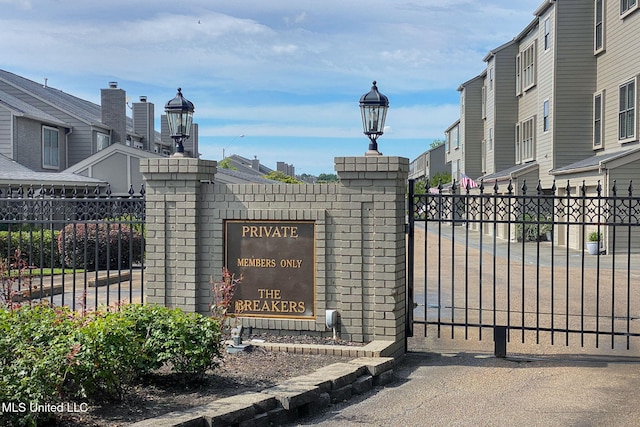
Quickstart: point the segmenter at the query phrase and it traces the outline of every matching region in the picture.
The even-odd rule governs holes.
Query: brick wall
[[[405,198],[409,159],[394,157],[336,157],[335,169],[342,182],[336,184],[221,184],[215,182],[215,162],[188,158],[141,159],[141,170],[147,181],[147,253],[146,294],[147,302],[179,307],[189,311],[207,312],[211,301],[210,278],[219,279],[224,260],[224,220],[310,220],[315,222],[315,253],[316,319],[309,320],[242,318],[243,325],[262,329],[331,335],[325,324],[325,309],[336,309],[340,315],[340,337],[365,342],[376,340],[403,341],[405,326]]]

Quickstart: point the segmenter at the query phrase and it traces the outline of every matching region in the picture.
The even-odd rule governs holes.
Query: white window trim
[[[550,50],[551,48],[551,33],[550,18],[546,18],[544,22],[543,30],[544,32],[543,38],[544,42],[544,50],[545,52]]]
[[[604,108],[605,104],[604,99],[604,90],[594,93],[593,100],[593,149],[602,149],[604,140]],[[599,121],[600,125],[599,138],[600,143],[596,145],[596,118],[595,114],[596,108],[596,100],[599,96],[600,102],[600,116]]]
[[[534,115],[522,122],[520,131],[524,133],[525,128],[525,124],[530,122],[531,134],[531,147],[525,146],[524,134],[521,138],[522,152],[523,155],[522,162],[525,163],[531,161],[535,159],[536,151],[536,120]],[[526,148],[530,148],[531,153],[527,157],[523,157],[526,153]]]
[[[522,58],[520,52],[516,57],[516,95],[518,96],[522,94],[522,70],[521,66]]]
[[[606,13],[605,0],[598,0],[594,0],[594,54],[599,54],[605,50],[606,42]],[[597,30],[598,22],[596,21],[597,17],[597,1],[601,1],[602,15],[602,19],[600,23],[601,29],[601,38],[602,38],[600,47],[597,46]]]
[[[520,51],[516,58],[516,95],[522,95],[532,88],[536,86],[537,80],[537,40],[534,40]],[[531,68],[530,72],[532,77],[527,78],[528,73],[525,71],[529,70],[528,64],[530,64]],[[527,64],[524,63],[528,57],[532,60]]]
[[[486,173],[487,167],[486,168],[487,163],[486,140],[483,139],[481,142],[481,160],[482,170],[483,174]]]
[[[452,141],[454,151],[455,150],[456,150],[460,147],[460,143],[459,126],[456,126],[451,130],[452,134],[455,130],[455,134],[456,138]]]
[[[632,142],[637,140],[638,132],[638,77],[636,76],[622,83],[618,87],[618,123],[617,127],[618,141],[621,144]],[[634,111],[633,121],[634,127],[634,131],[632,135],[624,139],[620,139],[620,99],[619,101],[620,93],[620,88],[634,82],[634,104],[633,102]]]
[[[532,60],[530,64],[531,68],[531,72],[532,76],[530,80],[526,78],[527,74],[526,73],[529,64],[525,64],[523,59],[522,64],[522,78],[523,92],[527,91],[536,85],[537,77],[537,41],[534,41],[526,47],[522,53],[524,59],[525,53],[531,49],[531,58]]]
[[[516,142],[515,143],[516,164],[523,164],[535,160],[537,140],[536,123],[536,116],[532,116],[516,124],[515,131]],[[525,146],[525,137],[524,133],[526,128],[531,128],[530,148],[529,145]],[[527,148],[531,149],[529,155],[526,154]],[[530,125],[526,124],[530,123]]]
[[[635,3],[624,11],[623,10],[623,1],[625,0],[620,0],[619,2],[620,8],[620,19],[623,19],[638,9],[638,0],[626,0],[628,2],[635,1]]]
[[[550,101],[548,98],[543,101],[543,112],[542,117],[543,115],[542,127],[543,133],[547,133],[549,132],[551,127],[550,116],[551,113],[550,108]],[[545,127],[545,123],[546,125],[546,130]],[[545,112],[545,108],[546,106],[546,110]]]
[[[520,127],[520,123],[516,123],[515,126],[515,164],[520,164],[522,163],[520,150],[521,152],[521,140]]]
[[[96,152],[102,150],[106,148],[110,145],[110,135],[105,133],[100,132],[96,132]],[[100,143],[100,139],[102,139],[104,143],[106,141],[106,145],[101,147]]]
[[[487,93],[486,86],[484,85],[482,86],[481,99],[481,117],[482,119],[486,119],[487,115]]]
[[[58,128],[47,126],[42,126],[41,144],[42,168],[45,169],[60,170],[60,133]],[[45,148],[45,129],[56,133],[58,137],[57,140],[57,149],[56,156],[58,165],[46,164],[45,161],[45,154],[44,156]]]

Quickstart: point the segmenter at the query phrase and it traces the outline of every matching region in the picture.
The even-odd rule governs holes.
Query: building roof
[[[477,181],[483,180],[485,183],[489,182],[498,181],[502,181],[511,179],[516,178],[521,175],[530,171],[530,170],[538,167],[538,163],[535,161],[527,163],[516,165],[498,172],[479,177]]]
[[[257,175],[244,173],[242,172],[230,169],[218,168],[216,172],[216,180],[225,183],[250,183],[267,184],[271,184],[278,183],[278,181],[270,180]]]
[[[228,158],[234,166],[238,167],[239,170],[248,174],[261,175],[265,175],[273,172],[273,170],[259,163],[258,171],[252,168],[252,161],[244,157],[234,154],[226,158]]]
[[[630,149],[592,156],[587,158],[560,168],[557,168],[550,171],[551,175],[556,175],[576,173],[589,170],[599,169],[603,163],[625,157],[640,150],[638,147]]]
[[[13,111],[15,115],[21,116],[37,120],[46,123],[54,125],[64,126],[67,125],[60,120],[49,114],[15,97],[5,92],[0,90],[0,104]]]
[[[88,124],[105,126],[102,123],[101,106],[66,93],[58,89],[49,86],[45,83],[38,83],[4,70],[0,70],[0,79],[8,84],[21,89],[40,99],[45,102],[65,111],[69,114],[74,116]]]
[[[0,184],[9,185],[53,185],[57,186],[64,185],[106,185],[106,182],[98,179],[86,177],[66,172],[37,172],[30,169],[1,154],[0,155]]]

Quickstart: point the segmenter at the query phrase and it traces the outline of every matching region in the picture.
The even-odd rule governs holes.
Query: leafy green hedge
[[[20,248],[24,260],[33,266],[44,268],[58,268],[62,267],[62,262],[58,247],[57,241],[59,232],[57,231],[36,229],[31,231],[12,231],[10,234],[11,238],[10,247],[12,256],[15,249]],[[9,231],[0,231],[0,253],[6,256],[8,245]]]
[[[148,305],[122,305],[119,311],[99,311],[82,315],[71,311],[66,307],[53,307],[43,304],[0,310],[0,402],[17,405],[46,404],[54,405],[64,402],[84,402],[122,399],[129,387],[156,369],[165,365],[188,381],[202,376],[207,370],[215,367],[224,353],[224,338],[218,321],[201,315],[185,313],[177,309]],[[4,413],[0,418],[0,426],[29,425],[51,421],[53,414],[27,412]]]
[[[58,251],[64,254],[64,262],[66,266],[84,269],[88,270],[129,268],[130,260],[134,263],[143,261],[143,236],[137,231],[128,226],[115,223],[85,224],[68,224],[58,236]],[[98,252],[96,260],[96,247]],[[130,249],[132,253],[130,258]]]

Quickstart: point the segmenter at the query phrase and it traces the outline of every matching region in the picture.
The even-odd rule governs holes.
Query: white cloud
[[[296,2],[253,0],[214,3],[209,0],[134,2],[128,0],[39,2],[35,9],[29,0],[2,0],[0,51],[5,52],[0,67],[40,81],[47,76],[52,86],[99,103],[99,89],[111,81],[118,81],[130,96],[148,95],[159,116],[161,105],[175,94],[175,88],[182,85],[186,97],[196,104],[196,120],[200,125],[200,136],[208,139],[247,133],[243,143],[248,145],[252,136],[362,138],[357,100],[374,79],[391,102],[384,140],[441,138],[444,130],[459,116],[456,87],[480,73],[486,65],[481,61],[488,51],[514,38],[530,21],[541,0],[452,0],[445,2],[438,0],[331,0]],[[281,152],[294,156],[296,147]]]

